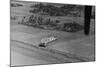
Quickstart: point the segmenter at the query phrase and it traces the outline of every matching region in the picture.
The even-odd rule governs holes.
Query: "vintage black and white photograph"
[[[95,6],[93,5],[89,6],[91,5],[72,4],[62,3],[41,2],[31,1],[11,0],[10,3],[10,50],[10,61],[11,61],[10,65],[16,67],[25,66],[43,65],[52,64],[71,63],[86,62],[90,62],[95,61]]]

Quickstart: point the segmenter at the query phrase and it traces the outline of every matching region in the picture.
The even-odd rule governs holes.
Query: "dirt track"
[[[93,61],[94,61],[95,54],[94,47],[95,47],[94,42],[94,21],[91,21],[91,29],[90,34],[89,36],[85,36],[83,33],[83,31],[80,31],[75,33],[71,33],[59,31],[54,31],[46,30],[35,28],[30,27],[18,24],[16,23],[21,22],[23,16],[27,16],[32,15],[29,11],[31,8],[29,6],[34,3],[28,2],[20,2],[25,6],[19,7],[11,7],[11,15],[12,17],[15,16],[17,17],[17,20],[11,20],[11,64],[12,66],[19,65],[29,65],[46,64],[63,63],[76,62]],[[43,38],[48,36],[52,36],[53,35],[57,36],[57,41],[53,41],[55,42],[48,44],[50,45],[45,48],[39,48],[38,45],[42,37]],[[62,21],[63,22],[75,21],[80,24],[83,25],[84,23],[84,19],[80,17],[69,17],[65,16],[67,17],[49,17],[52,19],[58,19]]]
[[[74,53],[75,54],[70,54],[73,53],[69,51],[74,49],[76,48],[66,49],[65,51],[64,47],[62,51],[62,46],[60,50],[59,48],[59,44],[60,46],[61,44],[65,47],[71,47],[71,46],[76,44],[69,43],[69,45],[67,45],[65,44],[71,41],[74,43],[77,42],[78,37],[79,38],[83,38],[83,40],[84,40],[84,36],[77,35],[75,36],[76,38],[76,42],[75,39],[72,38],[75,38],[70,36],[75,35],[73,34],[66,33],[64,32],[60,33],[59,31],[51,31],[39,29],[34,29],[34,28],[21,25],[15,25],[11,26],[11,53],[12,51],[11,57],[12,55],[11,60],[11,64],[14,65],[24,65],[39,64],[44,64],[59,63],[63,63],[68,62],[66,63],[72,62],[76,62],[91,61],[91,59],[87,58],[88,57],[78,55]],[[51,45],[46,48],[39,48],[38,45],[39,41],[40,43],[41,38],[45,37],[49,35],[52,35],[53,32],[53,36],[54,35],[58,36],[58,41],[53,42]],[[27,59],[29,60],[30,58],[30,61],[23,61]],[[86,47],[85,45],[81,47]],[[23,55],[21,56],[19,58],[19,55]],[[25,56],[27,58],[22,58]],[[70,41],[66,41],[66,39],[68,40]],[[79,47],[82,45],[78,46],[80,45],[77,46]],[[86,41],[82,41],[84,42]],[[70,40],[69,38],[70,37]],[[77,48],[76,49],[77,51]],[[15,54],[16,53],[18,54]]]

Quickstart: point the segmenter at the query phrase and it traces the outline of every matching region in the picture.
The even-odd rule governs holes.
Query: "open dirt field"
[[[46,64],[63,63],[81,62],[90,61],[94,61],[95,55],[95,46],[94,42],[95,37],[94,32],[94,21],[92,18],[91,23],[90,36],[85,36],[82,29],[81,31],[75,33],[63,32],[64,31],[47,30],[40,29],[23,25],[17,23],[21,21],[22,16],[26,16],[33,15],[28,11],[32,8],[28,7],[33,3],[28,3],[20,2],[25,6],[17,7],[11,7],[11,16],[17,16],[16,22],[15,20],[11,20],[11,29],[10,27],[11,35],[11,64],[12,66],[21,65],[29,65]],[[57,38],[57,40],[51,43],[50,42],[46,48],[44,48],[38,47],[38,43],[39,44],[41,39],[48,36],[56,36]],[[78,22],[79,24],[83,25],[84,21],[84,19],[79,17],[51,17],[53,18],[57,18],[64,21],[71,20],[73,21],[74,20]]]

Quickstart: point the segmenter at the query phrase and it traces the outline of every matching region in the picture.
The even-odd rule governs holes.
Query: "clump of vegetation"
[[[75,32],[79,31],[83,29],[83,26],[75,22],[71,23],[64,23],[64,29],[62,29],[68,32]]]
[[[12,20],[16,20],[18,18],[15,16],[11,16],[10,19]]]
[[[35,4],[34,6],[34,4],[29,7],[33,8],[39,8],[46,7],[41,3],[37,4]]]
[[[56,30],[64,31],[69,32],[76,32],[83,29],[83,26],[78,24],[78,23],[75,22],[71,23],[61,23],[61,21],[59,20],[51,20],[50,18],[46,18],[46,19],[40,16],[36,16],[32,15],[30,16],[28,17],[30,18],[23,17],[22,22],[19,24],[24,24],[25,25],[34,27],[43,29]],[[59,24],[60,23],[62,24]]]
[[[42,18],[44,17],[38,16],[31,15],[31,16],[28,17],[30,18],[24,17],[23,18],[21,24],[26,24],[32,26],[42,27],[43,25],[43,27],[46,26],[52,26],[52,28],[55,24],[56,26],[56,23],[59,23],[59,20],[55,20],[55,21],[49,19],[51,18],[46,19]]]
[[[29,12],[34,13],[39,13],[43,15],[44,13],[44,15],[47,14],[45,15],[56,16],[65,16],[69,15],[76,16],[80,16],[81,13],[79,12],[82,12],[83,8],[82,6],[70,5],[63,5],[60,7],[59,7],[52,5],[49,4],[45,5],[41,3],[39,4],[33,5],[30,7],[35,9],[29,11]]]
[[[15,7],[24,6],[22,4],[16,3],[11,3],[11,7]]]

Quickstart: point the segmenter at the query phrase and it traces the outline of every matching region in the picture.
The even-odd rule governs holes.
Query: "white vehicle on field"
[[[41,39],[41,41],[39,45],[39,47],[46,47],[48,43],[52,42],[56,40],[57,40],[57,38],[53,36],[49,36],[51,37]]]

